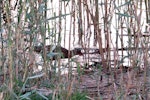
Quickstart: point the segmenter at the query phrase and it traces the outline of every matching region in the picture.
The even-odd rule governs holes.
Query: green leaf
[[[47,100],[49,99],[41,93],[37,91],[36,93],[44,99]]]
[[[35,90],[30,91],[32,92],[28,92],[24,94],[19,97],[21,99],[19,100],[26,99],[32,100],[28,97],[35,92],[37,91]]]
[[[115,8],[117,8],[117,9],[123,6],[125,6],[131,4],[131,0],[128,1],[121,5]]]
[[[39,78],[45,75],[45,73],[43,73],[41,74],[29,77],[28,78],[28,79],[32,79]]]
[[[52,20],[63,17],[70,15],[71,14],[63,14],[63,15],[52,17],[46,20],[46,21],[51,20]]]
[[[120,16],[126,17],[130,17],[134,18],[134,16],[130,16],[130,15],[122,13],[114,13]]]

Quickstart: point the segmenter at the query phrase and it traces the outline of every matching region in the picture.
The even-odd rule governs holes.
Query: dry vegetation
[[[0,37],[0,100],[75,100],[150,100],[150,77],[149,79],[150,71],[149,45],[150,25],[150,0],[0,0],[0,30],[1,28]],[[56,45],[68,48],[67,55],[73,55],[69,52],[77,42],[83,54],[82,56],[76,56],[66,59],[62,59],[60,56],[64,51],[54,51]],[[41,43],[43,49],[39,53],[35,52],[35,46],[39,46]],[[47,51],[47,45],[54,45]],[[58,56],[56,60],[50,59],[54,56]],[[127,63],[124,59],[128,59]],[[63,70],[67,70],[67,72],[61,71]],[[92,48],[93,45],[96,48]],[[145,19],[143,17],[144,13]]]

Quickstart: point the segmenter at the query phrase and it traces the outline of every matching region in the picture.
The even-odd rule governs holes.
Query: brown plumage
[[[77,48],[74,49],[69,51],[68,49],[67,51],[67,49],[60,46],[46,45],[45,49],[47,53],[51,53],[49,52],[56,53],[60,53],[61,54],[61,58],[70,58],[75,55],[83,55],[83,52],[82,54],[81,49]],[[44,48],[44,46],[40,46],[42,45],[38,46],[34,46],[34,51],[38,53],[43,52]],[[53,59],[54,60],[58,57],[54,56]],[[70,55],[67,54],[70,52]],[[55,50],[52,50],[53,49]]]

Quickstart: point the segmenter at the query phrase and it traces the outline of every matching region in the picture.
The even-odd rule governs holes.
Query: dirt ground
[[[81,78],[80,88],[82,91],[86,91],[93,100],[149,100],[150,98],[150,83],[149,76],[146,76],[146,83],[143,82],[145,82],[144,75],[146,73],[142,72],[141,72],[137,74],[134,73],[137,73],[133,70],[128,71],[124,72],[121,72],[120,69],[118,69],[114,71],[111,71],[111,74],[107,73],[103,71],[97,71],[82,75]],[[100,99],[101,98],[103,99]]]
[[[148,67],[147,70],[143,69],[133,68],[128,67],[114,68],[107,69],[101,65],[101,62],[95,61],[99,63],[85,64],[81,64],[83,57],[78,57],[78,56],[73,59],[77,61],[77,62],[80,61],[79,63],[80,67],[80,73],[74,73],[73,75],[74,77],[72,81],[73,85],[71,86],[73,87],[72,89],[78,90],[87,94],[87,100],[150,100],[150,70]],[[40,91],[44,91],[46,95],[52,93],[52,90],[42,88],[42,85],[39,89],[39,87],[34,87],[30,89],[35,89],[35,88]],[[65,78],[66,77],[66,73],[65,75],[62,75],[61,79],[63,83],[67,82]],[[3,77],[1,74],[0,79],[2,80],[1,83],[3,81]],[[37,80],[39,81],[43,82],[41,80]],[[77,68],[76,65],[75,63],[75,67]],[[78,58],[79,60],[75,59]],[[76,72],[78,71],[76,70],[75,70]],[[41,87],[42,89],[42,90],[40,89]]]

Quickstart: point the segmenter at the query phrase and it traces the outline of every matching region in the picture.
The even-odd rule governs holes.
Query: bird
[[[51,57],[54,61],[60,53],[62,59],[63,58],[70,58],[76,55],[83,55],[82,51],[81,53],[82,49],[80,48],[74,48],[73,50],[69,50],[61,46],[55,45],[57,46],[53,45],[46,45],[45,48],[47,55],[50,53],[51,55]],[[40,45],[38,46],[34,46],[34,51],[37,53],[42,53],[44,50],[44,46]],[[68,55],[69,53],[70,51],[70,55]]]

